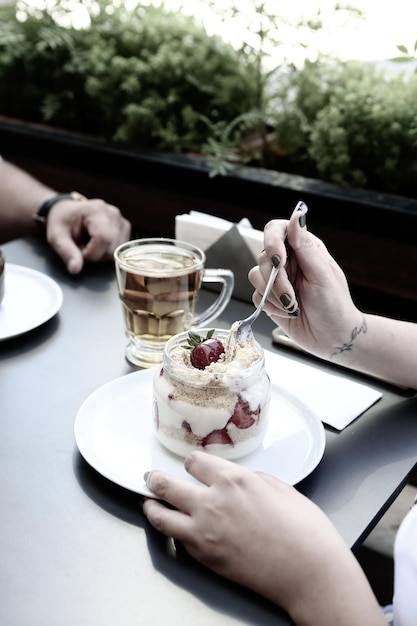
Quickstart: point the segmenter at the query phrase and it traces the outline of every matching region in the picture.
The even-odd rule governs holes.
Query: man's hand
[[[102,261],[110,259],[116,247],[129,239],[131,232],[131,225],[122,215],[117,207],[109,204],[100,199],[78,200],[65,199],[53,206],[49,213],[47,223],[47,241],[64,262],[70,274],[80,273],[85,261]]]

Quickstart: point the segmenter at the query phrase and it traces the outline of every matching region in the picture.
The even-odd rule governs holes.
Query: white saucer
[[[194,481],[186,472],[183,466],[183,459],[169,452],[157,440],[153,430],[152,407],[152,381],[155,369],[137,371],[118,378],[99,388],[86,399],[77,413],[74,430],[77,446],[85,460],[98,472],[115,483],[134,492],[148,496],[154,495],[147,488],[143,479],[144,473],[152,469],[160,469],[182,478]],[[298,399],[273,384],[268,429],[262,444],[257,450],[236,462],[251,469],[267,472],[290,484],[296,484],[313,471],[322,458],[325,447],[325,433],[322,423],[314,412]]]
[[[3,300],[0,304],[0,341],[17,336],[38,327],[53,317],[61,307],[63,299],[62,291],[56,282],[41,272],[22,266],[12,264],[5,262],[5,291]]]

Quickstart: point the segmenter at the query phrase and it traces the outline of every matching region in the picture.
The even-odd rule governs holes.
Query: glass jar
[[[186,457],[193,449],[202,449],[227,459],[236,459],[248,454],[261,444],[266,431],[271,389],[269,378],[266,372],[263,349],[255,340],[238,346],[238,351],[231,361],[227,362],[222,358],[204,369],[197,369],[189,363],[190,350],[183,347],[187,344],[188,332],[183,332],[170,339],[165,346],[162,366],[158,367],[155,373],[153,388],[153,414],[156,436],[165,447],[181,457]],[[219,339],[226,347],[229,330],[215,329],[213,337]],[[208,328],[194,331],[199,335],[207,336]]]

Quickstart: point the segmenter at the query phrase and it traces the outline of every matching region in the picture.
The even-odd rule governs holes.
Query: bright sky
[[[336,23],[329,17],[337,0],[264,0],[275,10],[279,9],[281,15],[294,19],[304,16],[311,16],[317,8],[321,9],[325,25],[331,25],[331,32],[322,35],[320,41],[320,51],[325,52],[334,52],[340,59],[381,60],[392,58],[398,54],[397,44],[406,44],[411,51],[417,38],[417,0],[398,0],[386,2],[382,0],[345,0],[339,4],[350,4],[362,10],[366,15],[366,19],[350,22]],[[243,34],[235,24],[222,24],[220,20],[214,17],[208,6],[208,0],[165,0],[166,7],[177,9],[179,5],[184,6],[186,12],[202,19],[208,32],[218,34],[232,43],[237,43]],[[238,4],[243,16],[250,16],[254,0],[239,0]],[[308,43],[309,32],[295,33],[296,43],[303,39],[304,43]],[[226,6],[230,0],[215,0],[221,8]],[[39,5],[48,0],[27,0],[34,5]],[[145,0],[150,4],[160,5],[164,0]],[[119,0],[127,5],[136,3],[136,0]],[[82,10],[78,16],[80,25],[82,22]],[[73,0],[76,5],[78,0]],[[0,0],[2,2],[11,0]]]
[[[339,4],[350,4],[362,10],[366,14],[366,19],[352,22],[350,27],[344,23],[336,26],[328,37],[324,37],[320,45],[323,51],[335,51],[338,57],[345,59],[384,60],[398,55],[397,44],[405,44],[412,50],[414,43],[417,39],[417,0],[398,0],[387,2],[379,0],[351,0]],[[336,0],[284,0],[268,0],[273,8],[280,7],[281,14],[289,17],[298,18],[302,15],[310,15],[317,9],[321,9],[323,16],[330,15],[332,7],[336,4]],[[223,37],[231,39],[233,35],[230,28],[222,26],[219,22],[210,17],[205,0],[166,0],[166,4],[176,7],[181,4],[187,7],[186,11],[198,16],[205,15],[205,23],[207,29],[220,34],[223,27]],[[239,5],[244,13],[249,14],[249,10],[244,5],[250,6],[252,0],[240,0]],[[218,0],[220,6],[226,4],[225,0]],[[159,0],[152,0],[157,4]]]

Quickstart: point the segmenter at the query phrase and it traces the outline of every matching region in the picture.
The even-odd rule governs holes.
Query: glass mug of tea
[[[118,291],[121,302],[126,332],[129,340],[125,353],[127,360],[138,367],[153,367],[162,361],[165,343],[173,336],[194,326],[207,326],[220,315],[230,301],[234,285],[234,273],[227,269],[205,269],[205,253],[194,245],[178,240],[166,238],[146,238],[129,241],[120,245],[114,253]],[[201,314],[195,316],[195,307],[202,283],[219,283],[223,285],[217,299]]]

